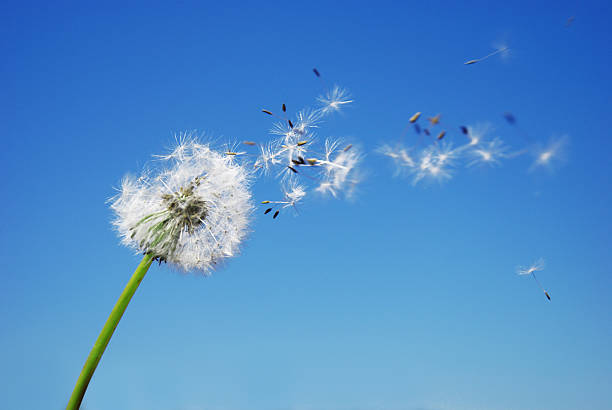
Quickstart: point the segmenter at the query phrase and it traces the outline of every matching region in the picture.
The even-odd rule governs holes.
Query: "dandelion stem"
[[[119,298],[95,343],[83,367],[67,406],[66,410],[78,410],[80,406],[89,383],[98,364],[119,322],[136,290],[147,272],[153,260],[153,254],[146,254],[129,281]]]

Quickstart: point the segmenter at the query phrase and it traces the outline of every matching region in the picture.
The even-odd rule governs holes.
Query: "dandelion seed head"
[[[235,158],[213,150],[206,144],[201,144],[191,134],[182,134],[177,146],[170,154],[160,156],[160,171],[154,178],[144,174],[139,178],[128,176],[124,178],[119,192],[111,201],[111,207],[115,213],[114,225],[122,239],[122,243],[140,252],[149,253],[160,261],[165,261],[183,271],[198,270],[207,274],[221,261],[238,253],[240,244],[247,235],[250,216],[252,211],[251,194],[249,190],[249,173],[243,165],[238,164]]]

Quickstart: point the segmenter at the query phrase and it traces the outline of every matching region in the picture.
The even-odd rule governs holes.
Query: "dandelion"
[[[340,111],[343,105],[348,104],[353,102],[346,90],[337,86],[333,86],[335,87],[329,91],[324,95],[319,96],[317,99],[321,105],[320,109],[323,114],[327,114],[333,112]]]
[[[247,235],[249,219],[252,209],[249,187],[249,174],[244,166],[237,163],[235,156],[229,156],[211,149],[208,144],[202,144],[187,134],[181,134],[178,145],[170,154],[158,156],[161,170],[154,176],[147,170],[139,179],[129,176],[124,178],[118,195],[112,199],[111,207],[117,216],[113,222],[124,244],[145,255],[120,297],[97,340],[82,370],[67,408],[71,410],[79,407],[88,384],[109,341],[130,300],[153,261],[165,262],[183,271],[197,270],[206,275],[218,264],[228,258],[237,254],[240,245]]]
[[[535,272],[544,270],[544,261],[541,257],[540,259],[536,260],[533,264],[527,267],[520,267],[516,270],[518,275],[532,275],[535,280],[540,288],[546,296],[549,301],[551,298],[547,291],[542,287],[535,274]]]

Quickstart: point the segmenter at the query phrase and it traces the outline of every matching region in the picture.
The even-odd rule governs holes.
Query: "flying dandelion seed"
[[[350,198],[352,195],[356,186],[359,182],[360,178],[356,171],[356,166],[360,160],[360,155],[357,149],[351,149],[347,150],[340,148],[341,141],[328,139],[325,144],[325,153],[324,158],[318,160],[316,164],[322,168],[322,179],[319,185],[315,190],[321,193],[328,193],[337,198],[341,192],[344,192],[345,197]]]
[[[507,122],[512,125],[516,124],[516,120],[515,116],[511,113],[509,112],[505,112],[503,115]]]
[[[568,136],[563,136],[559,138],[552,138],[545,147],[538,146],[532,151],[535,158],[529,170],[532,171],[541,167],[545,168],[552,172],[558,164],[565,160],[565,148],[568,142]]]
[[[353,103],[353,101],[346,90],[337,86],[335,86],[324,95],[319,96],[317,100],[321,105],[320,111],[324,114],[328,114],[332,112],[340,111],[345,104]]]
[[[481,165],[485,164],[492,166],[498,165],[501,163],[501,159],[509,157],[508,148],[504,145],[502,139],[496,138],[485,143],[481,143],[478,147],[472,149],[469,153],[474,159],[468,163],[468,166]]]
[[[481,58],[469,60],[464,63],[464,65],[471,65],[485,60],[495,55],[499,54],[503,57],[507,56],[510,50],[507,46],[503,45],[499,47],[498,47],[491,53]]]
[[[301,202],[306,195],[306,192],[303,186],[295,183],[293,181],[283,187],[284,200],[278,201],[262,201],[262,204],[272,204],[274,207],[267,208],[264,214],[268,214],[270,212],[276,207],[281,207],[274,213],[273,220],[277,217],[281,209],[285,208],[292,207],[297,214],[297,204]]]
[[[531,265],[527,267],[520,267],[516,270],[518,275],[529,275],[533,276],[533,277],[540,288],[546,296],[549,301],[551,298],[547,291],[543,288],[536,276],[535,272],[544,270],[544,260],[540,258]]]
[[[411,123],[415,123],[417,121],[421,114],[421,112],[419,112],[415,113],[411,118],[410,116],[409,122]]]
[[[435,126],[436,125],[440,122],[441,114],[437,114],[436,116],[428,118],[429,122],[430,122],[431,126]]]
[[[324,95],[318,97],[317,101],[320,107],[315,109],[306,109],[299,111],[295,119],[285,119],[274,124],[270,133],[276,137],[266,144],[259,144],[260,152],[254,164],[255,168],[266,174],[275,169],[281,182],[281,190],[288,196],[288,191],[282,186],[306,179],[313,181],[301,188],[305,194],[309,189],[336,197],[350,198],[360,180],[357,170],[357,165],[361,158],[360,150],[352,144],[345,144],[341,146],[339,140],[327,138],[324,148],[320,148],[315,133],[326,116],[341,109],[353,101],[345,89],[336,86]],[[288,199],[284,201],[268,202],[277,205],[292,201]],[[315,75],[320,76],[314,69]]]

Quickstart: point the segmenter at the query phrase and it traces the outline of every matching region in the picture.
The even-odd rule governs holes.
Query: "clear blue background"
[[[107,203],[125,172],[137,173],[152,156],[171,146],[175,132],[197,129],[220,139],[265,141],[271,122],[260,110],[286,103],[292,111],[311,103],[322,88],[310,70],[316,66],[329,84],[336,82],[350,89],[357,102],[327,123],[324,134],[353,137],[368,154],[363,167],[367,176],[354,202],[310,199],[297,219],[288,215],[273,221],[258,210],[244,252],[210,278],[178,274],[164,266],[152,268],[128,308],[91,383],[84,402],[85,409],[200,410],[283,409],[301,410],[612,409],[610,182],[611,12],[609,2],[384,2],[307,2],[124,4],[3,2],[0,8],[0,149],[1,188],[0,409],[63,409],[86,356],[139,258],[118,244]],[[451,138],[459,138],[456,126],[490,120],[507,143],[520,149],[524,144],[516,130],[504,123],[501,113],[511,110],[528,133],[544,143],[552,135],[569,135],[568,160],[556,173],[528,172],[530,158],[507,160],[502,167],[461,170],[448,184],[412,187],[409,180],[393,177],[393,166],[373,152],[381,143],[396,141],[413,112],[440,113]],[[515,267],[540,257],[549,263],[539,277],[553,297],[549,303],[531,278],[516,276]],[[497,40],[507,41],[513,52],[507,61],[498,57],[467,67],[462,62],[487,54]],[[254,186],[258,201],[276,194],[276,182],[268,180]],[[569,28],[564,24],[572,14],[577,18]]]

